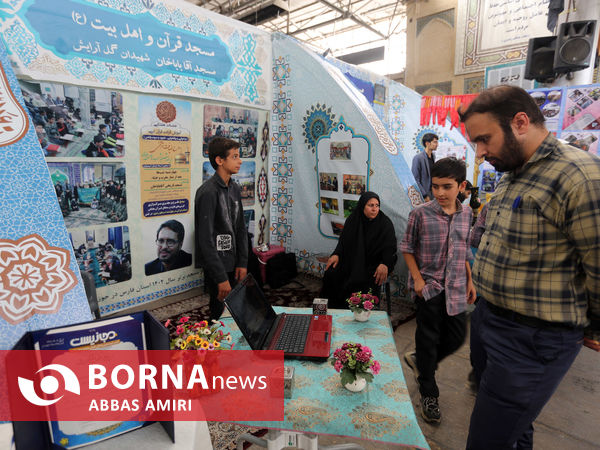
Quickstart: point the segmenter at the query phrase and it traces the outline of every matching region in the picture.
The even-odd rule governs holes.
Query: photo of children
[[[336,198],[322,197],[320,198],[321,202],[321,209],[323,213],[329,214],[338,215],[339,210],[338,205],[338,199]]]
[[[242,205],[245,206],[252,206],[255,202],[255,162],[251,161],[242,163],[240,170],[237,174],[233,175],[232,179],[240,185],[241,189]],[[202,179],[203,183],[213,176],[215,172],[209,161],[203,163],[203,172]]]
[[[258,122],[258,113],[257,111],[213,105],[205,105],[204,110],[204,124],[203,155],[208,158],[208,144],[213,137],[218,136],[229,138],[240,142],[240,158],[254,158],[256,154]]]
[[[124,157],[125,148],[123,125],[123,100],[120,92],[90,88],[84,88],[53,83],[34,83],[19,81],[27,109],[32,119],[38,139],[46,157]]]
[[[344,214],[344,218],[350,217],[349,216],[356,207],[358,203],[358,200],[351,200],[345,199],[343,200]]]
[[[129,232],[128,226],[104,229],[82,230],[73,230],[70,234],[70,238],[79,267],[82,272],[90,272],[94,279],[96,287],[102,287],[131,279],[131,262]]]
[[[361,175],[353,175],[343,174],[343,193],[347,194],[360,195],[366,191],[366,177]]]
[[[70,163],[48,162],[48,166],[50,174],[64,219],[67,228],[72,228],[112,222],[122,222],[127,220],[127,205],[125,165],[116,163]]]
[[[334,191],[338,191],[338,181],[336,173],[319,173],[320,188],[321,190]]]
[[[351,142],[330,142],[330,160],[351,160]]]

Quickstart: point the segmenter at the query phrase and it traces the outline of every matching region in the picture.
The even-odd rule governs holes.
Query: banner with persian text
[[[258,106],[266,106],[270,93],[270,70],[271,46],[269,34],[256,28],[221,16],[188,3],[156,0],[133,0],[125,2],[113,2],[98,0],[23,0],[0,5],[0,27],[17,75],[27,76],[33,79],[159,93],[179,92],[184,95]]]

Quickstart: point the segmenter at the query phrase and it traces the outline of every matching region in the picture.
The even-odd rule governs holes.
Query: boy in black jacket
[[[238,173],[242,163],[239,152],[239,143],[233,140],[217,136],[209,144],[208,152],[210,163],[217,173],[197,190],[195,198],[195,235],[196,267],[204,268],[205,284],[210,296],[210,319],[218,320],[224,309],[223,301],[236,283],[244,278],[247,272],[248,250],[247,231],[245,225],[241,197],[241,190],[239,185],[231,179],[232,175]]]

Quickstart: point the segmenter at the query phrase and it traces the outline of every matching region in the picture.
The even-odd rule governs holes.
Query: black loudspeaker
[[[533,38],[529,40],[528,47],[524,78],[530,80],[534,79],[540,82],[545,82],[555,78],[555,73],[553,65],[554,61],[557,37],[555,36],[547,36],[543,37]]]
[[[589,67],[592,59],[592,52],[594,41],[595,31],[597,20],[566,22],[561,24],[558,32],[553,66],[555,73],[560,73],[571,72],[581,70]]]

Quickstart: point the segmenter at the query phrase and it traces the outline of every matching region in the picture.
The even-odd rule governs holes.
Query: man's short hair
[[[107,126],[106,124],[103,124],[99,125],[99,128],[100,130],[108,128],[107,127]]]
[[[422,138],[422,144],[425,146],[429,143],[436,139],[440,140],[439,139],[439,138],[436,134],[432,133],[426,133]]]
[[[221,157],[222,159],[226,159],[231,149],[235,149],[240,147],[240,143],[234,140],[222,137],[216,137],[211,140],[209,144],[208,149],[209,160],[212,167],[217,171],[218,165],[216,162],[216,157]]]
[[[185,230],[183,224],[177,220],[171,219],[161,224],[157,231],[156,238],[157,239],[160,232],[163,228],[167,228],[171,230],[176,233],[179,242],[183,242],[185,234]]]
[[[523,111],[528,116],[531,123],[535,125],[542,126],[545,122],[544,117],[540,109],[531,96],[523,89],[517,86],[501,85],[483,90],[466,109],[459,109],[459,115],[462,122],[465,122],[471,115],[479,113],[490,113],[498,122],[505,132],[510,128],[510,123],[516,114]]]
[[[96,135],[93,140],[94,144],[95,143],[103,142],[105,140],[103,136],[99,135]]]
[[[431,171],[431,177],[444,178],[450,178],[455,180],[459,184],[466,180],[466,165],[464,161],[451,157],[446,157],[435,162]]]

